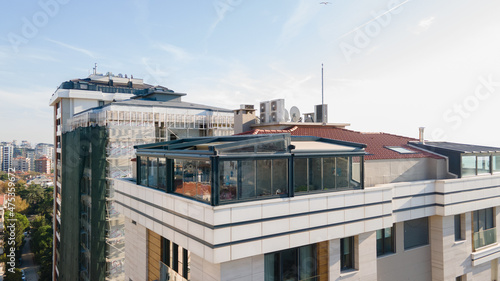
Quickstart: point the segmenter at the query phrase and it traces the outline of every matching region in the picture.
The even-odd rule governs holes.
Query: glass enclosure
[[[362,188],[362,156],[352,156],[297,158],[288,157],[266,158],[224,159],[173,159],[138,156],[138,184],[178,194],[211,204],[217,205],[237,201],[248,201],[262,198],[287,197],[293,192],[297,195],[318,192],[333,191]],[[293,172],[293,186],[289,179],[289,164],[291,160],[294,165]],[[218,169],[214,170],[212,161],[217,161]],[[217,179],[216,184],[212,184],[214,179]],[[215,192],[215,198],[211,195]]]
[[[500,155],[461,155],[461,169],[462,177],[494,173],[496,172],[500,172]]]
[[[337,157],[294,158],[294,189],[295,193],[306,193],[319,191],[338,190],[357,189],[361,188],[361,157],[357,156],[341,156]]]

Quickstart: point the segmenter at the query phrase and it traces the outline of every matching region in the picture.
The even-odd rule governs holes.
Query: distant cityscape
[[[33,173],[27,182],[28,185],[33,184],[38,184],[44,187],[53,186],[53,169],[54,145],[47,143],[39,143],[32,145],[29,141],[25,140],[20,141],[15,140],[11,141],[4,141],[0,142],[0,156],[1,170],[4,172],[14,172],[17,174],[24,174]],[[39,173],[38,175],[34,173]]]

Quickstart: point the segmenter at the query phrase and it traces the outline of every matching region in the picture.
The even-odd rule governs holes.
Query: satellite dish
[[[288,110],[285,109],[285,122],[289,122],[290,120],[290,116]]]
[[[296,106],[293,106],[290,110],[290,117],[292,122],[299,122],[300,116],[301,118],[300,111]]]

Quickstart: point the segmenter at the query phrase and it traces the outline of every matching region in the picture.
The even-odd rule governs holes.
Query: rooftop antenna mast
[[[97,73],[97,63],[95,63],[95,65],[93,69],[93,74],[96,75]]]
[[[322,107],[321,111],[323,116],[322,117],[323,125],[326,125],[325,116],[326,116],[324,110],[325,112],[324,101],[324,87],[323,70],[323,65],[322,63],[321,75],[321,79],[322,101]]]

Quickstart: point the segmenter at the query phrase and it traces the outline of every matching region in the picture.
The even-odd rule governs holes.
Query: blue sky
[[[259,1],[237,0],[192,1],[104,1],[42,0],[9,3],[0,13],[0,117],[2,121],[0,140],[25,139],[35,142],[52,142],[52,110],[48,105],[49,98],[60,83],[69,79],[86,77],[96,62],[100,71],[126,74],[188,94],[183,100],[236,109],[241,104],[256,104],[264,100],[284,98],[288,109],[295,105],[303,112],[312,112],[314,104],[321,104],[321,64],[324,64],[325,103],[329,104],[329,122],[351,122],[349,129],[372,132],[379,131],[416,137],[420,126],[426,127],[426,139],[500,146],[500,134],[495,125],[500,99],[500,18],[497,13],[500,9],[500,2],[481,0],[476,1],[452,0],[435,1],[421,0],[330,1],[326,6],[317,1]]]

